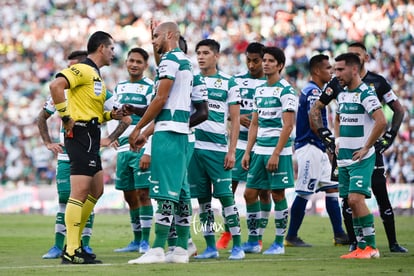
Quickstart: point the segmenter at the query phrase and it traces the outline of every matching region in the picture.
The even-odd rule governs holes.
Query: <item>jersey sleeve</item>
[[[228,104],[233,105],[242,103],[241,102],[240,89],[233,76],[229,81],[228,102]]]
[[[293,87],[287,87],[282,91],[280,99],[282,104],[282,111],[285,112],[296,112],[297,110],[298,105],[298,101],[295,90],[294,91]]]
[[[164,55],[160,62],[158,69],[158,75],[159,79],[167,78],[173,80],[175,80],[176,76],[176,73],[179,69],[179,63],[175,62],[175,61],[168,58],[168,53],[165,57]]]
[[[43,108],[46,112],[50,114],[54,114],[56,111],[56,109],[54,105],[53,99],[50,96],[44,104]]]
[[[361,95],[361,102],[365,109],[369,114],[371,114],[378,109],[382,108],[382,106],[376,94],[373,90],[369,89],[366,89]]]
[[[193,89],[191,95],[191,101],[194,103],[198,103],[206,101],[208,101],[208,92],[207,87],[204,80],[201,76],[202,75],[195,75],[193,79]]]

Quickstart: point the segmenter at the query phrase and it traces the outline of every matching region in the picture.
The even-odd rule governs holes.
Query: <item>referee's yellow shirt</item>
[[[75,121],[89,121],[93,118],[98,118],[99,124],[110,118],[109,114],[104,114],[104,103],[107,97],[107,91],[104,82],[100,76],[98,67],[97,69],[91,60],[86,60],[86,62],[75,64],[70,67],[63,70],[57,74],[57,77],[61,75],[65,77],[69,83],[70,87],[67,92],[68,106],[71,118]]]

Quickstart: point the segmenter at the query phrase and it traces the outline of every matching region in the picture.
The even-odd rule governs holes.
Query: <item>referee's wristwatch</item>
[[[66,123],[70,121],[71,117],[68,115],[64,115],[66,116],[61,117],[62,122],[66,124]]]

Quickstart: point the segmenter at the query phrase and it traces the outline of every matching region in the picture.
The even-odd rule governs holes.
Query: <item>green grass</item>
[[[30,215],[0,215],[0,275],[55,275],[59,274],[80,275],[92,274],[97,275],[128,275],[132,274],[147,275],[259,275],[348,275],[352,274],[365,275],[369,274],[414,275],[414,218],[409,216],[400,216],[396,218],[399,242],[410,250],[408,254],[398,254],[389,252],[383,227],[380,219],[376,217],[377,244],[381,253],[381,258],[376,260],[343,260],[338,257],[347,251],[347,247],[334,247],[332,241],[332,231],[328,218],[322,218],[318,216],[306,216],[299,235],[307,242],[314,245],[310,248],[286,248],[286,254],[279,256],[265,256],[261,254],[247,254],[246,259],[242,261],[229,261],[227,249],[220,251],[220,258],[216,260],[192,260],[187,264],[128,265],[127,261],[137,257],[139,253],[114,253],[112,249],[124,246],[130,241],[131,237],[128,214],[108,215],[98,214],[95,219],[94,232],[91,241],[91,245],[98,256],[104,263],[103,265],[60,265],[60,260],[44,260],[40,257],[49,249],[53,242],[53,231],[54,217],[50,216]],[[270,221],[264,240],[264,249],[268,247],[273,240],[274,230],[274,222]],[[192,235],[200,253],[204,248],[203,236],[199,233]],[[242,240],[246,240],[247,234],[244,219],[242,225]]]

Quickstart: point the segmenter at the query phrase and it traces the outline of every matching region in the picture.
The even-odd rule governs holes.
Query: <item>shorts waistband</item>
[[[76,126],[85,127],[95,127],[99,128],[100,127],[100,123],[98,122],[98,118],[93,118],[89,121],[84,121],[78,120],[80,121],[75,121],[74,125]]]

